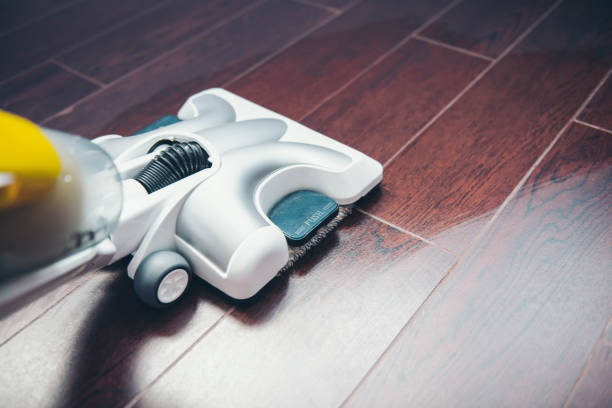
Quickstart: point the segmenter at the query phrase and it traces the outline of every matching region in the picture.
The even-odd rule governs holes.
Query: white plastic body
[[[93,140],[112,156],[124,181],[124,204],[118,227],[110,237],[116,249],[110,263],[132,253],[133,257],[128,267],[128,275],[133,277],[140,264],[149,254],[161,250],[174,250],[187,259],[194,273],[233,298],[242,299],[251,297],[276,275],[288,260],[288,247],[283,232],[268,219],[267,212],[284,196],[299,190],[311,190],[323,193],[344,205],[356,202],[382,180],[383,169],[380,163],[362,153],[287,118],[222,89],[210,89],[191,96],[179,111],[181,122],[135,136],[124,138],[113,134]],[[149,194],[133,178],[157,153],[147,153],[153,143],[163,139],[198,142],[208,151],[213,166]]]

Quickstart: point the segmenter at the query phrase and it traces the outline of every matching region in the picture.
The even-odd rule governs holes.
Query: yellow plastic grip
[[[38,127],[33,123],[16,115],[0,110],[0,210],[13,207],[41,199],[51,191],[61,171],[61,162],[53,146]]]

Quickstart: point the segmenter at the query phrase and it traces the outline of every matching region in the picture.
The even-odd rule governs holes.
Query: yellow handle
[[[16,115],[0,110],[0,210],[16,206],[41,199],[51,191],[61,171],[61,162],[53,146],[38,127],[29,121]]]

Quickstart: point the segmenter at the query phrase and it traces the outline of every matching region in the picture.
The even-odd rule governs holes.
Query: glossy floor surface
[[[551,406],[612,407],[612,3],[607,0],[210,0],[147,1],[143,0],[24,0],[0,5],[0,105],[40,123],[90,138],[107,133],[131,134],[162,115],[173,114],[190,94],[211,87],[224,87],[372,155],[386,166],[383,184],[358,204],[358,210],[292,271],[275,279],[250,303],[235,303],[202,281],[196,281],[187,297],[172,310],[154,311],[137,302],[122,263],[64,284],[0,321],[1,406],[243,406],[247,407],[336,406]]]

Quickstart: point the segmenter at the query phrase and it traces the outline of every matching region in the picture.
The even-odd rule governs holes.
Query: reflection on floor
[[[372,155],[386,165],[383,185],[358,203],[359,210],[289,273],[276,278],[249,303],[236,303],[200,280],[177,307],[160,312],[148,309],[134,298],[124,263],[72,280],[0,321],[0,357],[3,406],[77,405],[205,406],[449,406],[612,406],[612,323],[612,79],[612,7],[604,0],[487,1],[483,0],[235,0],[152,2],[141,0],[26,0],[2,5],[0,32],[0,106],[43,124],[92,138],[107,133],[130,134],[163,115],[174,113],[189,94],[211,87],[222,86]]]

